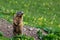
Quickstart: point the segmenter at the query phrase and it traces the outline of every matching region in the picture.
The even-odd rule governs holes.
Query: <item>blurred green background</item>
[[[22,21],[24,21],[24,25],[28,25],[32,27],[42,28],[42,29],[46,31],[48,35],[47,36],[43,36],[43,35],[39,30],[38,33],[39,37],[38,35],[39,39],[41,37],[43,40],[60,40],[60,0],[0,0],[0,18],[4,18],[5,19],[9,22],[12,23],[13,21],[13,17],[15,13],[16,15],[16,12],[21,11],[25,12],[24,13],[23,18],[24,16],[24,20]],[[29,39],[29,38],[31,39],[29,40],[34,40],[32,39],[29,37],[27,38],[27,37],[22,37],[25,38]],[[1,38],[1,40],[4,40],[4,38]],[[45,39],[45,38],[46,38],[47,39]],[[7,38],[7,40],[8,40],[8,39]]]
[[[5,19],[11,23],[12,23],[13,19],[13,15],[17,12],[19,11],[23,11],[24,13],[24,24],[27,25],[34,26],[35,27],[39,27],[39,28],[44,26],[51,27],[56,27],[54,26],[59,27],[60,27],[60,0],[0,0],[0,18],[4,18]]]

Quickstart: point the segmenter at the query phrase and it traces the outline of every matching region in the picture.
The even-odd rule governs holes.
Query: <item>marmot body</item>
[[[23,34],[23,13],[22,12],[18,12],[15,16],[13,20],[13,33],[14,35],[19,34],[17,35],[22,34]]]

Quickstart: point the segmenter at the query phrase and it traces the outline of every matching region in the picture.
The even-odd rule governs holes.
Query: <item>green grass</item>
[[[42,31],[39,30],[37,33],[38,34],[38,38],[41,40],[60,40],[60,32],[54,31],[56,32],[51,32],[46,34],[48,35],[44,35],[42,32]],[[53,31],[53,30],[52,29],[52,31]],[[48,32],[49,32],[49,31],[48,30]]]
[[[14,40],[35,40],[33,39],[35,38],[24,35],[18,35],[16,36],[15,36],[11,39]]]
[[[3,37],[0,36],[0,40],[11,40],[9,38]]]
[[[23,11],[24,12],[24,23],[25,25],[30,25],[30,26],[33,26],[38,28],[43,28],[44,30],[46,29],[47,31],[50,31],[48,33],[50,33],[51,31],[53,32],[55,30],[60,32],[59,28],[60,29],[60,0],[0,0],[0,18],[3,18],[5,19],[11,23],[12,23],[13,20],[13,16],[16,12],[18,12],[18,11]],[[59,34],[57,32],[54,32],[59,35],[60,33]],[[52,29],[49,29],[50,27],[52,27]],[[48,28],[45,28],[45,27],[48,27]],[[44,28],[45,28],[45,29]],[[53,30],[53,31],[52,30]]]
[[[0,40],[11,40],[8,38],[3,36],[3,34],[0,30]]]
[[[49,34],[45,36],[41,39],[44,40],[60,40],[60,36],[59,38],[57,35],[51,34]]]
[[[56,27],[54,26],[59,27],[60,27],[60,17],[59,19],[60,15],[60,0],[0,0],[0,17],[2,17],[9,21],[10,22],[12,22],[13,15],[18,11],[23,11],[24,13],[24,24],[37,27],[46,26]]]
[[[23,35],[18,35],[14,36],[11,38],[4,37],[2,32],[0,32],[0,40],[34,40],[34,38],[29,36]]]

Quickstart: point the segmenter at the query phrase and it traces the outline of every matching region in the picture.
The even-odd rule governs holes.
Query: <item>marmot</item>
[[[16,35],[23,34],[23,12],[17,12],[13,19],[13,34]]]

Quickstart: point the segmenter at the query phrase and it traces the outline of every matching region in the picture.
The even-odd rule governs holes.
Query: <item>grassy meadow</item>
[[[24,13],[24,24],[25,24],[36,27],[45,26],[51,27],[49,26],[53,27],[57,26],[55,27],[60,27],[60,17],[59,19],[60,15],[60,7],[59,9],[60,5],[60,0],[0,0],[0,17],[3,18],[4,18],[10,22],[12,22],[13,15],[17,12],[19,11],[23,11]]]
[[[60,15],[60,7],[59,9],[60,5],[60,0],[0,0],[0,17],[4,18],[11,22],[12,22],[12,19],[14,14],[19,11],[23,11],[24,13],[24,24],[26,24],[32,26],[38,27],[43,26],[49,26],[53,27],[57,26],[60,27],[60,17],[59,19]]]
[[[0,18],[4,18],[5,19],[11,23],[12,23],[14,14],[19,11],[23,11],[24,13],[23,18],[24,16],[24,25],[27,25],[38,28],[43,28],[44,29],[46,27],[50,28],[51,26],[53,31],[54,30],[55,30],[60,31],[60,0],[0,0]],[[59,30],[57,30],[57,29],[58,29]]]

